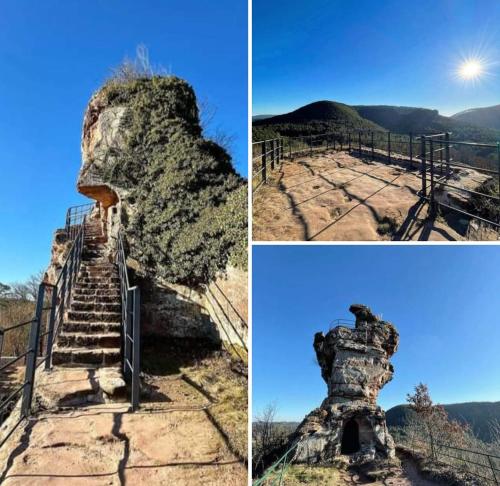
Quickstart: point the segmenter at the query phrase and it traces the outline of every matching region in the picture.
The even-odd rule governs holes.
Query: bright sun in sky
[[[460,77],[465,80],[474,80],[479,78],[483,74],[484,70],[483,64],[479,60],[475,59],[470,59],[463,62],[460,66],[458,72]]]

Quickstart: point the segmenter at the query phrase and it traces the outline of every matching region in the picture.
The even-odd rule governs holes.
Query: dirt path
[[[337,241],[370,240],[459,240],[463,238],[443,221],[427,222],[427,205],[422,205],[417,193],[421,188],[421,180],[417,171],[409,171],[403,166],[356,158],[344,152],[334,152],[298,158],[293,161],[285,161],[272,175],[268,183],[260,188],[253,199],[253,232],[255,240],[297,240],[310,241],[314,240]]]
[[[127,403],[98,404],[41,412],[24,427],[16,432],[2,449],[0,457],[0,483],[5,486],[22,485],[134,485],[138,484],[215,485],[245,485],[247,480],[246,465],[231,452],[224,438],[208,417],[207,412],[213,404],[178,374],[156,378],[150,400],[137,413],[130,413]],[[85,372],[77,369],[65,369],[58,375],[53,371],[50,390],[53,399],[60,392],[73,397],[78,396],[84,397],[86,386],[91,391],[93,384],[85,382]]]

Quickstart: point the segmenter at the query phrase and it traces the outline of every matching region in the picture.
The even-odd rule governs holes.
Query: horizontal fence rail
[[[123,363],[122,364],[123,373],[126,381],[131,384],[131,404],[133,412],[138,410],[140,401],[140,363],[141,359],[140,352],[140,289],[136,286],[130,286],[126,262],[126,256],[123,235],[121,231],[118,234],[117,244],[116,263],[118,267],[120,282],[120,289],[122,313],[121,324],[122,343],[121,347]]]
[[[454,183],[454,177],[458,169],[471,169],[487,176],[500,187],[500,143],[490,144],[451,140],[451,132],[414,134],[396,134],[391,132],[359,129],[341,129],[328,133],[296,137],[283,137],[262,141],[252,142],[252,186],[254,194],[269,181],[270,174],[281,165],[284,159],[292,160],[298,156],[311,156],[320,151],[346,151],[355,156],[405,165],[408,170],[421,178],[421,189],[418,196],[429,204],[431,217],[435,217],[440,208],[458,213],[470,219],[474,219],[498,230],[500,226],[500,196],[463,187]],[[482,206],[490,204],[491,208],[486,217],[446,202],[446,198],[438,197],[443,190],[456,194],[467,194]]]

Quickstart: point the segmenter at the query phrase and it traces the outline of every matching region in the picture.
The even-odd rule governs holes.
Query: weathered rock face
[[[129,253],[127,264],[141,287],[141,311],[144,334],[229,341],[239,345],[246,344],[246,312],[247,290],[246,253],[246,183],[234,170],[228,155],[223,149],[202,136],[194,91],[185,81],[172,76],[136,79],[126,83],[110,82],[93,95],[85,112],[82,135],[82,164],[77,183],[78,191],[99,202],[101,219],[108,239],[107,250],[110,258],[114,256],[119,228],[123,229]],[[218,291],[213,285],[226,289],[219,303],[214,302],[210,290]],[[244,309],[242,320],[233,309]],[[228,312],[221,311],[220,306],[227,308]]]
[[[345,455],[350,463],[364,464],[370,461],[392,459],[394,455],[394,443],[388,431],[383,410],[376,405],[376,399],[381,388],[391,379],[394,371],[389,359],[397,349],[399,337],[395,328],[391,323],[378,319],[367,306],[355,304],[350,307],[350,311],[356,316],[355,328],[337,326],[325,335],[317,333],[314,339],[314,347],[321,370],[322,376],[328,386],[328,395],[320,407],[309,414],[296,430],[295,439],[299,441],[294,460],[298,462],[330,462]]]

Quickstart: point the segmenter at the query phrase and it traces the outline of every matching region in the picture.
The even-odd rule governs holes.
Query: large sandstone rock
[[[394,371],[389,359],[397,349],[399,337],[395,328],[391,323],[378,319],[367,306],[355,304],[349,308],[356,318],[355,328],[338,326],[330,330],[327,334],[317,333],[314,339],[314,347],[323,378],[327,385],[328,395],[320,407],[309,414],[299,426],[293,439],[299,442],[293,459],[297,462],[328,463],[338,459],[343,456],[351,463],[362,464],[383,460],[392,460],[395,456],[394,442],[388,431],[384,412],[376,403],[379,391],[391,379]]]
[[[158,164],[158,170],[170,171],[173,177],[192,177],[189,187],[194,191],[205,191],[206,205],[217,207],[222,202],[209,199],[209,188],[216,185],[210,178],[217,177],[228,180],[228,191],[241,184],[220,148],[202,139],[194,92],[184,81],[171,77],[137,81],[122,87],[114,85],[106,86],[93,95],[85,111],[82,135],[82,163],[77,183],[78,191],[98,202],[100,209],[99,213],[108,241],[107,246],[109,257],[113,259],[119,229],[125,226],[129,255],[127,265],[141,288],[141,311],[143,332],[147,335],[201,338],[216,341],[226,341],[246,347],[247,335],[247,272],[228,263],[215,274],[208,283],[193,285],[171,281],[161,274],[161,263],[152,260],[163,257],[160,252],[145,257],[143,251],[154,231],[141,236],[130,222],[143,229],[151,220],[144,220],[141,210],[146,203],[135,196],[134,189],[142,182],[138,178],[137,156],[147,165]],[[179,208],[175,200],[168,207],[164,201],[157,203],[165,205],[160,216],[167,218],[167,226],[178,227],[183,203],[179,196]],[[163,267],[170,271],[173,266],[195,258],[197,251],[193,248],[169,265]],[[186,213],[187,235],[192,226],[193,239],[198,238],[195,222],[189,223],[190,215]],[[159,99],[144,99],[144,92],[148,90],[148,83],[156,87],[150,92]],[[139,90],[142,97],[140,111],[136,95]],[[153,126],[154,134],[149,127],[157,117],[158,127]],[[141,130],[145,127],[149,138],[144,140]],[[199,156],[203,161],[182,159]],[[168,214],[173,214],[172,224],[168,223]],[[158,185],[164,183],[158,178]]]

